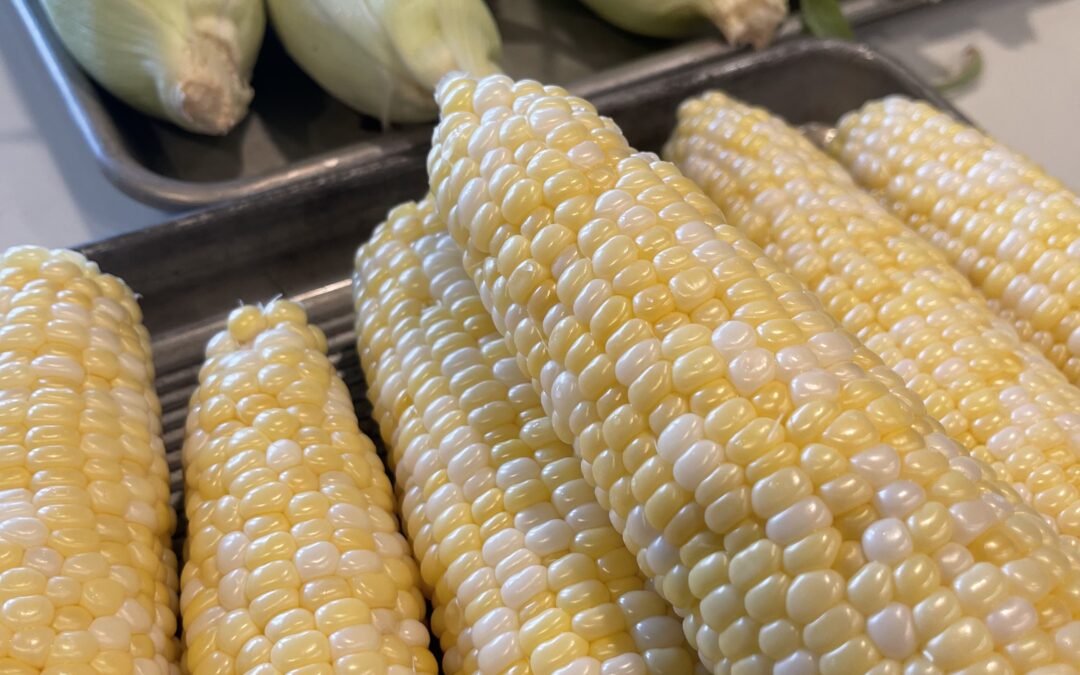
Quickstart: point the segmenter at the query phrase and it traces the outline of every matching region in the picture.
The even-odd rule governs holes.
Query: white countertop
[[[976,84],[952,97],[960,109],[997,138],[1034,159],[1075,189],[1080,190],[1080,138],[1075,131],[1080,109],[1080,39],[1080,0],[951,0],[860,30],[858,36],[891,54],[923,76],[938,77],[940,65],[955,66],[964,47],[975,44],[983,54],[984,70]],[[123,195],[105,179],[67,113],[21,25],[16,21],[0,21],[0,248],[19,243],[71,246],[168,220],[175,215],[146,206]]]

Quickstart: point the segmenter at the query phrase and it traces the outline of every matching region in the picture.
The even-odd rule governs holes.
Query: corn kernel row
[[[1039,664],[1080,666],[1078,566],[1049,526],[983,463],[964,455],[880,360],[836,325],[810,293],[721,218],[718,210],[690,181],[652,155],[635,155],[611,122],[562,89],[497,77],[448,77],[436,92],[442,112],[427,164],[438,217],[447,223],[494,322],[544,393],[542,400],[561,439],[572,443],[642,569],[684,618],[684,632],[716,672],[914,673],[1008,671],[1016,650],[1036,649]],[[878,507],[896,479],[916,483],[923,495],[895,509]],[[835,389],[807,390],[792,386],[796,375],[835,376]],[[1019,607],[1025,622],[1011,623]]]
[[[986,295],[1005,318],[1014,321],[1022,337],[1035,343],[1074,383],[1080,385],[1080,199],[1026,159],[927,104],[896,97],[870,103],[840,119],[837,136],[830,149],[863,186],[873,191],[898,217],[939,246],[951,261]]]
[[[715,91],[683,104],[667,155],[719,205],[729,219],[815,293],[834,317],[876,353],[916,392],[947,433],[1012,481],[1037,510],[1054,520],[1062,533],[1080,535],[1080,393],[1037,349],[1021,341],[1012,327],[994,314],[980,295],[931,243],[899,222],[854,184],[846,172],[796,131],[763,110],[746,106]],[[918,492],[912,485],[896,484],[889,488],[898,499],[911,499]],[[799,380],[800,387],[836,387],[834,379]]]
[[[0,254],[0,671],[7,673],[136,673],[142,675],[176,673],[176,561],[170,546],[175,517],[169,505],[168,470],[161,436],[160,407],[154,388],[149,339],[133,294],[119,279],[102,273],[78,253],[20,246]]]
[[[446,388],[434,389],[417,378],[426,374],[432,382],[441,376],[436,365],[427,356],[418,317],[428,296],[426,291],[415,297],[427,285],[401,284],[384,270],[380,258],[390,259],[395,268],[414,269],[414,256],[391,237],[388,227],[400,228],[417,217],[415,204],[407,204],[391,212],[388,224],[376,230],[370,242],[358,251],[354,292],[357,319],[358,348],[380,430],[389,449],[390,461],[399,490],[406,529],[420,564],[422,579],[433,602],[432,629],[439,638],[443,653],[443,670],[451,675],[505,665],[501,658],[509,653],[503,645],[513,640],[508,624],[518,626],[517,614],[482,583],[494,576],[498,559],[485,564],[482,549],[471,528],[461,526],[460,515],[480,493],[468,474],[478,467],[459,468],[451,454],[440,451],[444,443],[457,450],[460,437],[474,442],[476,433],[458,412],[430,406]],[[494,521],[483,533],[493,535],[504,524]],[[481,656],[474,629],[489,649]]]
[[[230,314],[227,328],[210,341],[197,388],[192,394],[183,453],[188,528],[180,604],[184,621],[185,669],[193,673],[304,674],[437,673],[437,665],[430,651],[418,571],[396,522],[392,489],[372,442],[360,432],[348,391],[327,357],[325,335],[307,322],[303,308],[291,302],[275,301],[264,307],[244,306]]]
[[[646,587],[634,563],[582,475],[571,449],[554,435],[531,384],[508,353],[460,263],[460,252],[425,203],[399,207],[358,255],[357,308],[361,351],[382,411],[400,410],[401,423],[389,419],[390,430],[412,426],[413,436],[391,431],[397,481],[405,488],[404,504],[414,545],[444,616],[465,619],[447,623],[444,665],[449,672],[639,673],[691,672],[696,659],[685,647],[679,624],[664,601]],[[409,391],[412,407],[401,411],[401,391]],[[423,455],[409,456],[421,444]]]

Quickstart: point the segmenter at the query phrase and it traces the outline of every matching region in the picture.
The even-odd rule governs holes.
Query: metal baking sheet
[[[367,164],[379,165],[428,142],[430,125],[396,127],[383,134],[376,121],[357,114],[325,94],[290,60],[269,30],[254,76],[255,97],[249,117],[224,138],[201,137],[137,113],[91,82],[67,53],[46,20],[38,0],[14,0],[10,4],[20,16],[74,120],[108,178],[131,197],[161,207],[179,210],[219,203],[349,171]],[[713,36],[682,44],[638,37],[614,28],[585,9],[578,0],[493,0],[492,5],[504,38],[504,65],[509,75],[560,84],[577,83],[576,89],[586,94],[604,89],[608,83],[731,53],[730,47]],[[942,0],[845,0],[843,7],[853,24],[861,24]],[[799,33],[799,21],[792,17],[781,27],[781,38]]]
[[[160,226],[87,245],[81,250],[104,270],[121,277],[140,295],[146,324],[151,332],[176,506],[180,506],[180,449],[188,399],[196,381],[206,341],[223,326],[227,313],[241,302],[263,302],[277,296],[294,298],[306,305],[311,319],[327,333],[332,358],[351,389],[365,431],[377,438],[355,353],[350,278],[354,252],[395,203],[421,197],[426,190],[425,151],[416,147],[375,165],[363,165],[232,202]],[[798,40],[732,58],[716,57],[633,80],[623,78],[589,97],[603,113],[612,116],[638,149],[658,151],[671,130],[678,102],[706,90],[719,88],[752,103],[768,107],[794,124],[831,123],[866,101],[895,93],[926,99],[944,109],[955,111],[933,91],[891,60],[868,47],[841,42]]]

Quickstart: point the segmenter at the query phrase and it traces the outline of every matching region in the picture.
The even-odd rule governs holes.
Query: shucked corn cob
[[[96,265],[74,252],[20,246],[0,254],[0,673],[176,673],[176,562],[170,539],[176,519],[169,505],[168,469],[161,437],[160,408],[154,388],[149,339],[133,294],[119,279],[100,273]]]
[[[309,326],[303,309],[288,301],[275,301],[264,307],[244,306],[230,314],[227,329],[210,341],[199,384],[192,396],[184,451],[188,529],[181,595],[187,670],[193,673],[311,674],[322,673],[437,673],[423,621],[425,606],[418,584],[418,572],[393,514],[393,492],[372,443],[360,432],[347,389],[326,356],[326,339],[317,327]]]
[[[475,286],[461,267],[461,254],[426,202],[399,206],[357,255],[356,296],[359,348],[380,423],[391,449],[410,534],[426,580],[433,588],[436,611],[433,627],[442,639],[447,673],[691,673],[697,658],[686,648],[679,622],[662,599],[646,587],[634,561],[585,481],[571,448],[556,437],[527,376],[519,368],[482,305]]]
[[[984,300],[932,244],[894,218],[854,184],[844,170],[793,129],[767,113],[714,92],[684,103],[667,154],[690,178],[696,180],[731,220],[817,295],[831,314],[884,360],[922,398],[930,414],[941,421],[946,431],[1029,495],[1034,508],[1056,521],[1062,533],[1080,536],[1080,393],[1036,348],[1021,341],[1012,327],[993,313]],[[889,489],[909,496],[918,493],[912,485],[896,484]],[[830,386],[830,380],[806,381],[803,386]]]
[[[1014,321],[1022,337],[1037,344],[1074,384],[1080,384],[1080,199],[1029,161],[925,103],[890,96],[843,117],[830,149],[862,185],[873,191],[898,217],[940,246],[950,260],[982,291],[1007,319]]]
[[[1080,607],[1077,563],[1046,523],[982,463],[963,455],[884,364],[831,320],[811,294],[720,217],[718,209],[671,165],[632,151],[613,124],[562,89],[495,76],[478,81],[463,76],[446,79],[436,93],[442,110],[428,163],[437,216],[446,222],[497,326],[543,392],[542,401],[560,438],[573,443],[586,474],[643,570],[684,618],[684,631],[714,672],[863,673],[1006,672],[1018,649],[1063,672],[1080,663],[1080,624],[1071,620]],[[922,488],[911,501],[888,489],[898,479]],[[822,388],[798,386],[799,375],[834,383]]]

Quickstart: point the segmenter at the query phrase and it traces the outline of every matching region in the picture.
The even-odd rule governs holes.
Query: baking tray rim
[[[426,151],[425,147],[410,147],[413,152],[392,153],[389,164],[340,166],[332,173],[307,176],[260,192],[213,204],[199,210],[144,228],[84,243],[76,247],[87,255],[127,248],[137,243],[182,236],[188,231],[196,232],[202,227],[212,226],[234,214],[270,209],[275,204],[287,203],[296,197],[316,193],[326,185],[357,184],[358,189],[368,180],[401,166],[410,166]],[[762,51],[745,53],[721,59],[714,56],[718,70],[710,72],[710,76],[727,75],[758,68],[763,63],[778,63],[812,52],[833,52],[847,58],[881,64],[895,77],[936,107],[969,124],[970,120],[953,105],[894,58],[866,43],[806,37],[777,43]],[[632,71],[616,72],[603,81],[589,82],[584,89],[594,93],[585,95],[576,87],[571,88],[575,94],[612,101],[630,97],[633,93],[626,90],[661,78],[692,72],[706,61],[689,59],[671,70],[653,70],[636,77]]]
[[[398,142],[388,144],[356,143],[283,165],[266,173],[220,181],[195,182],[166,177],[147,168],[125,150],[120,134],[93,83],[68,53],[37,10],[29,5],[35,0],[13,0],[13,6],[61,97],[64,105],[106,178],[124,193],[143,203],[177,212],[214,205],[251,195],[269,192],[289,184],[308,181],[325,174],[373,163],[403,150],[429,129],[422,125],[402,135]],[[672,47],[585,78],[570,86],[575,92],[588,96],[605,82],[652,74],[719,56],[746,54],[746,49],[736,49],[718,39],[700,39]],[[906,11],[937,4],[946,0],[847,0],[844,11],[853,25],[864,25]],[[798,17],[790,17],[781,27],[779,45],[800,33]]]

